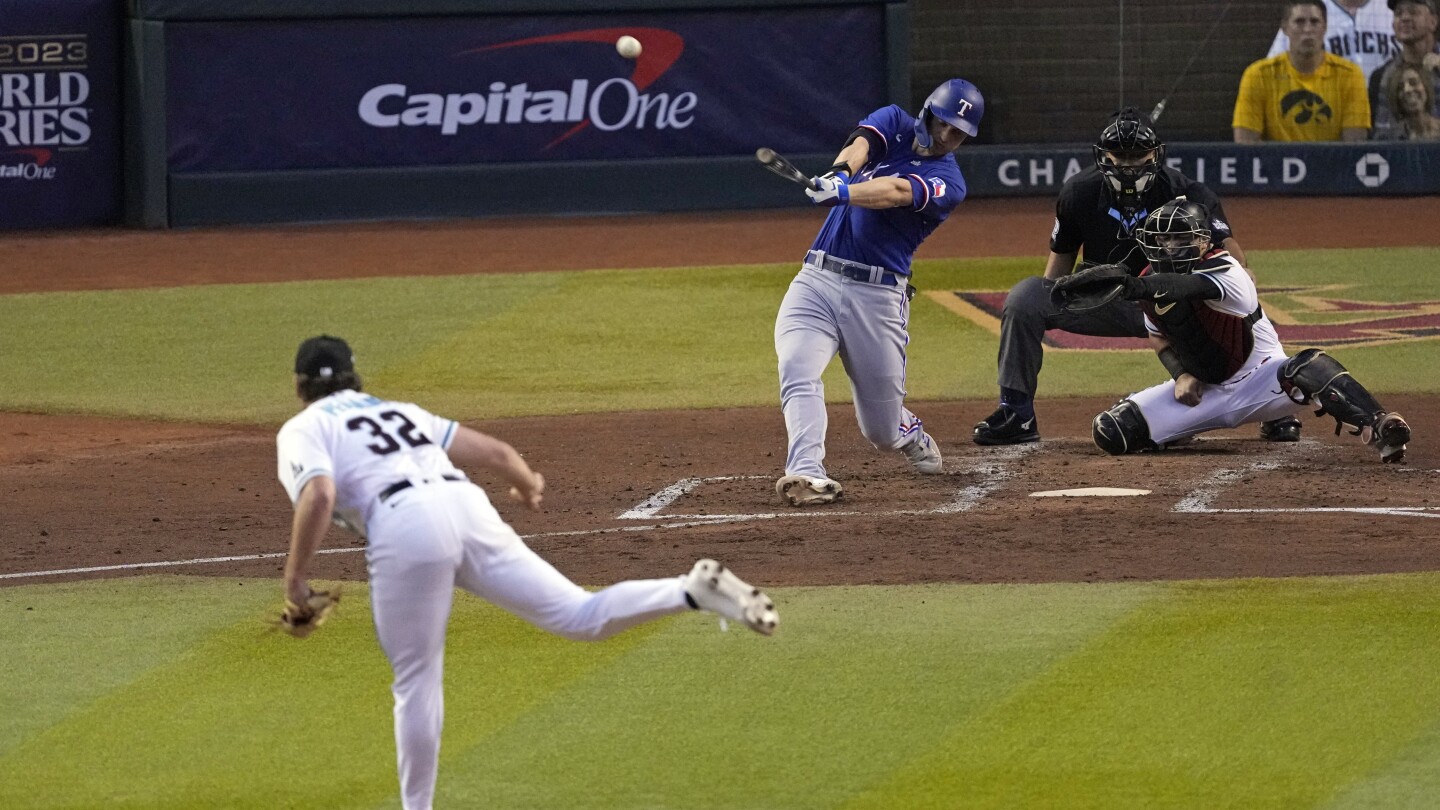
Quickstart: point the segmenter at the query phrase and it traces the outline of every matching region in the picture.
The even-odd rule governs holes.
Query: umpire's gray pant
[[[1118,300],[1088,313],[1078,314],[1063,312],[1051,297],[1054,282],[1037,275],[1018,282],[1009,292],[1002,310],[1000,343],[998,353],[999,385],[1034,396],[1043,359],[1042,341],[1047,330],[1058,329],[1089,336],[1145,338],[1147,334],[1140,307],[1132,301]]]

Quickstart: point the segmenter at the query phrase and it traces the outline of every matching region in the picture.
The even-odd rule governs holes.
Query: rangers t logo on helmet
[[[975,85],[963,79],[952,79],[940,85],[927,97],[915,126],[915,141],[919,146],[929,148],[933,141],[929,131],[929,121],[931,117],[941,120],[973,138],[978,134],[978,125],[984,114],[985,104],[983,96]]]

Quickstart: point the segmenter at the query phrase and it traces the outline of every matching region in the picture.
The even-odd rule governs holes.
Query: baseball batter
[[[1412,431],[1401,415],[1387,411],[1339,362],[1318,349],[1305,349],[1291,359],[1285,355],[1275,331],[1261,307],[1253,279],[1229,253],[1214,246],[1205,209],[1181,196],[1148,216],[1139,242],[1150,263],[1137,278],[1121,267],[1109,264],[1061,279],[1055,286],[1062,297],[1117,284],[1124,299],[1140,302],[1152,345],[1173,379],[1127,397],[1092,420],[1095,445],[1113,455],[1149,450],[1210,430],[1273,419],[1298,412],[1309,402],[1345,425],[1378,450],[1383,463],[1401,462]]]
[[[405,810],[430,809],[434,791],[443,715],[442,685],[444,644],[454,588],[458,586],[546,630],[574,640],[600,640],[652,619],[695,609],[708,610],[769,636],[779,623],[772,601],[713,560],[700,560],[686,576],[620,583],[594,593],[581,589],[530,550],[498,514],[481,488],[471,483],[452,461],[493,472],[511,485],[510,497],[538,510],[545,484],[510,445],[408,403],[387,401],[363,392],[348,344],[337,338],[319,335],[300,344],[295,363],[296,391],[305,408],[282,427],[277,438],[279,478],[296,507],[285,573],[286,600],[304,605],[312,593],[305,572],[334,517],[368,536],[366,552],[376,633],[394,672],[394,715],[400,787]]]
[[[915,471],[930,474],[942,472],[941,452],[917,416],[904,406],[912,257],[917,248],[966,196],[965,181],[951,153],[968,137],[976,136],[985,100],[974,84],[953,78],[930,93],[917,119],[894,104],[871,113],[853,131],[829,172],[811,180],[818,187],[805,192],[815,204],[832,208],[781,304],[775,328],[782,406],[789,439],[784,474],[776,483],[776,493],[792,507],[829,503],[842,495],[842,485],[828,476],[824,463],[827,422],[821,374],[838,352],[850,380],[861,433],[879,450],[901,450]]]

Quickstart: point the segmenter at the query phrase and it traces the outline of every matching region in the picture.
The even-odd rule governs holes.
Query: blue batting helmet
[[[977,135],[979,123],[984,114],[985,104],[982,94],[972,83],[962,79],[952,79],[938,86],[926,99],[915,127],[916,142],[922,147],[930,147],[932,140],[928,127],[928,117],[933,116],[972,137]]]

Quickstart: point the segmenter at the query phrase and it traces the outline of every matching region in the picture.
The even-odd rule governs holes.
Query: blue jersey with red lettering
[[[909,276],[914,251],[966,196],[966,183],[952,154],[934,157],[916,155],[914,139],[915,118],[893,104],[869,115],[858,125],[873,131],[883,139],[886,148],[877,156],[873,144],[868,162],[852,180],[856,184],[878,177],[893,176],[909,180],[913,197],[911,205],[879,210],[843,205],[831,209],[811,248],[841,258],[867,265],[880,266]]]

